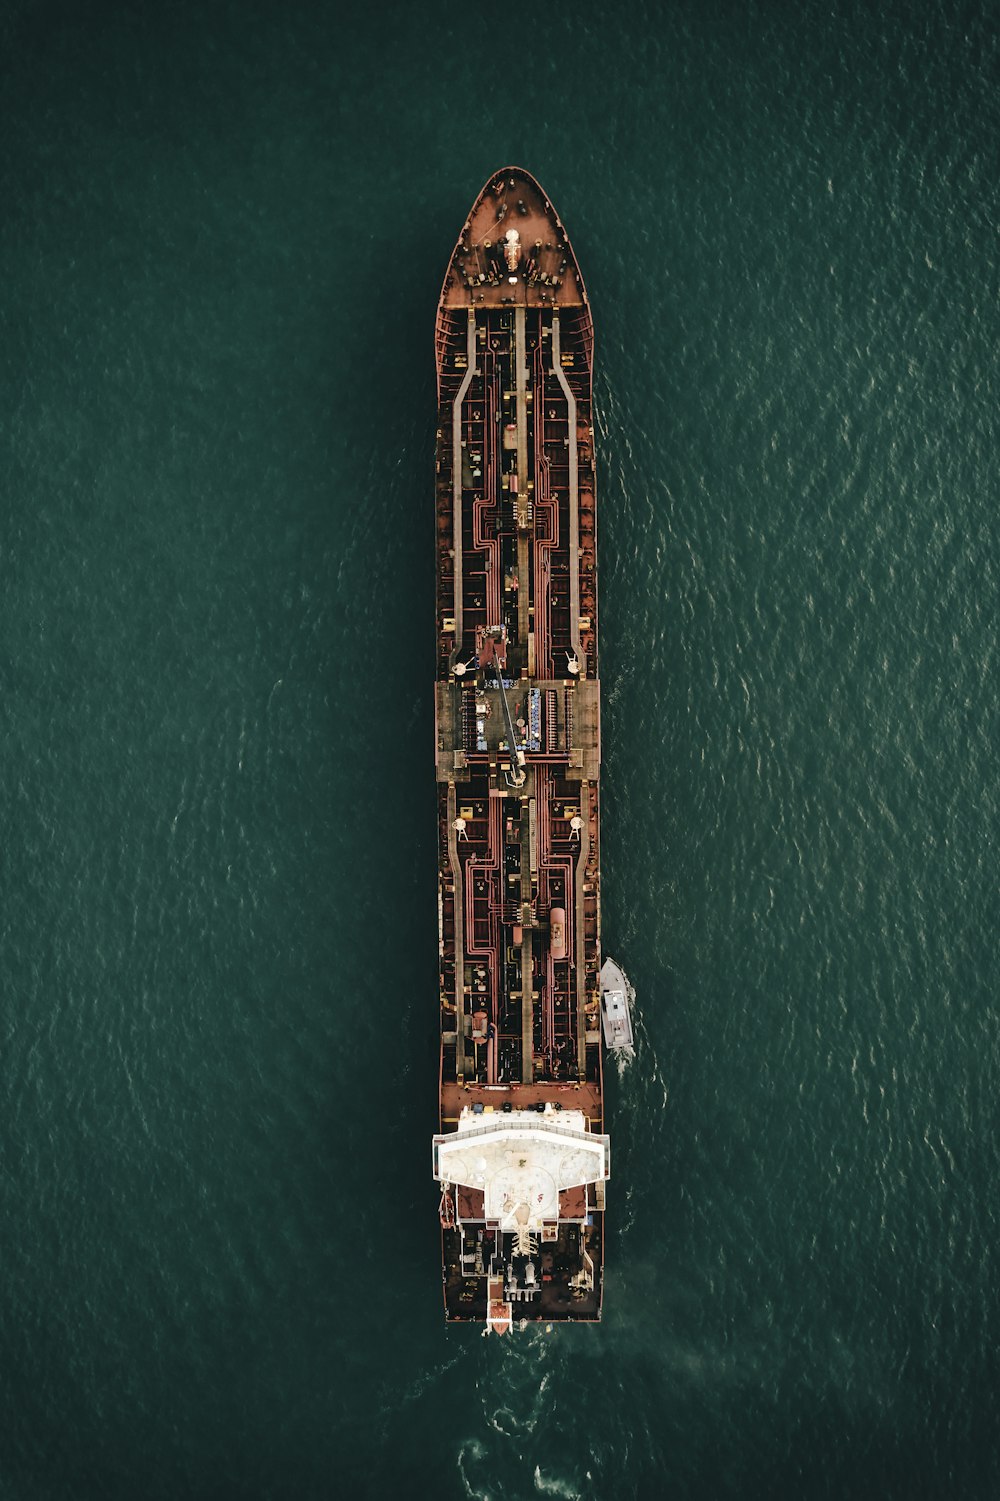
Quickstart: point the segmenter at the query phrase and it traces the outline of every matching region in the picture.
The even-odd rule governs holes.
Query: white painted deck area
[[[517,1111],[496,1115],[479,1114],[464,1108],[456,1132],[434,1137],[434,1175],[437,1180],[484,1191],[484,1218],[498,1222],[503,1230],[536,1229],[544,1222],[559,1219],[559,1191],[606,1180],[610,1175],[609,1138],[586,1131],[586,1117],[579,1111]]]

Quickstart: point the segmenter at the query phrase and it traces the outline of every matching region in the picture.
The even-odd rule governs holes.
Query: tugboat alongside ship
[[[601,984],[601,1015],[604,1041],[609,1050],[620,1053],[627,1058],[634,1057],[634,1042],[629,1001],[630,989],[626,976],[610,956],[602,966],[600,978]]]
[[[472,1320],[503,1333],[516,1321],[597,1321],[602,1303],[605,1189],[611,1166],[603,1103],[602,1046],[632,1048],[626,985],[615,965],[601,964],[599,826],[600,710],[597,646],[597,534],[592,382],[593,329],[588,299],[569,237],[545,193],[530,174],[513,166],[491,177],[473,206],[450,259],[436,317],[438,424],[436,458],[437,627],[436,760],[439,817],[440,1129],[433,1142],[433,1170],[439,1185],[444,1303],[448,1321]]]

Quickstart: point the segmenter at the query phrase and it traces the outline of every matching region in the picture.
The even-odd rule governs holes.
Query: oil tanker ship
[[[436,764],[439,814],[440,1128],[433,1141],[433,1172],[440,1189],[444,1305],[448,1321],[475,1320],[502,1334],[523,1321],[597,1321],[602,1311],[604,1188],[610,1169],[609,1137],[603,1132],[599,831],[600,708],[597,647],[597,543],[592,378],[593,327],[586,291],[568,235],[544,192],[529,172],[511,166],[490,179],[471,209],[448,265],[437,313],[436,565],[437,575]]]

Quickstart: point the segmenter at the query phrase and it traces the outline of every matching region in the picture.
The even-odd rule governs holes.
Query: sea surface
[[[988,3],[705,0],[537,7],[8,0],[0,15],[0,1102],[0,1499],[18,1501],[318,1501],[322,1498],[640,1501],[991,1499],[1000,1495],[1000,1000],[997,983],[1000,224],[998,11]],[[437,993],[433,731],[433,314],[448,254],[481,183],[510,161],[538,175],[573,237],[596,315],[606,945],[636,986],[637,1058],[607,1085],[613,1152],[604,1324],[498,1339],[444,1326],[430,1138],[435,1127]]]

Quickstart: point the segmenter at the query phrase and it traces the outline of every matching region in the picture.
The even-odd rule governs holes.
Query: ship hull
[[[476,1319],[501,1333],[521,1321],[597,1320],[602,1301],[605,1185],[611,1154],[604,1130],[600,1009],[600,692],[597,649],[597,529],[592,386],[593,330],[587,295],[567,233],[538,183],[522,169],[508,168],[491,179],[472,207],[448,266],[437,315],[436,561],[437,581],[436,760],[439,828],[440,1116],[433,1167],[440,1186],[444,1302],[448,1320]]]

